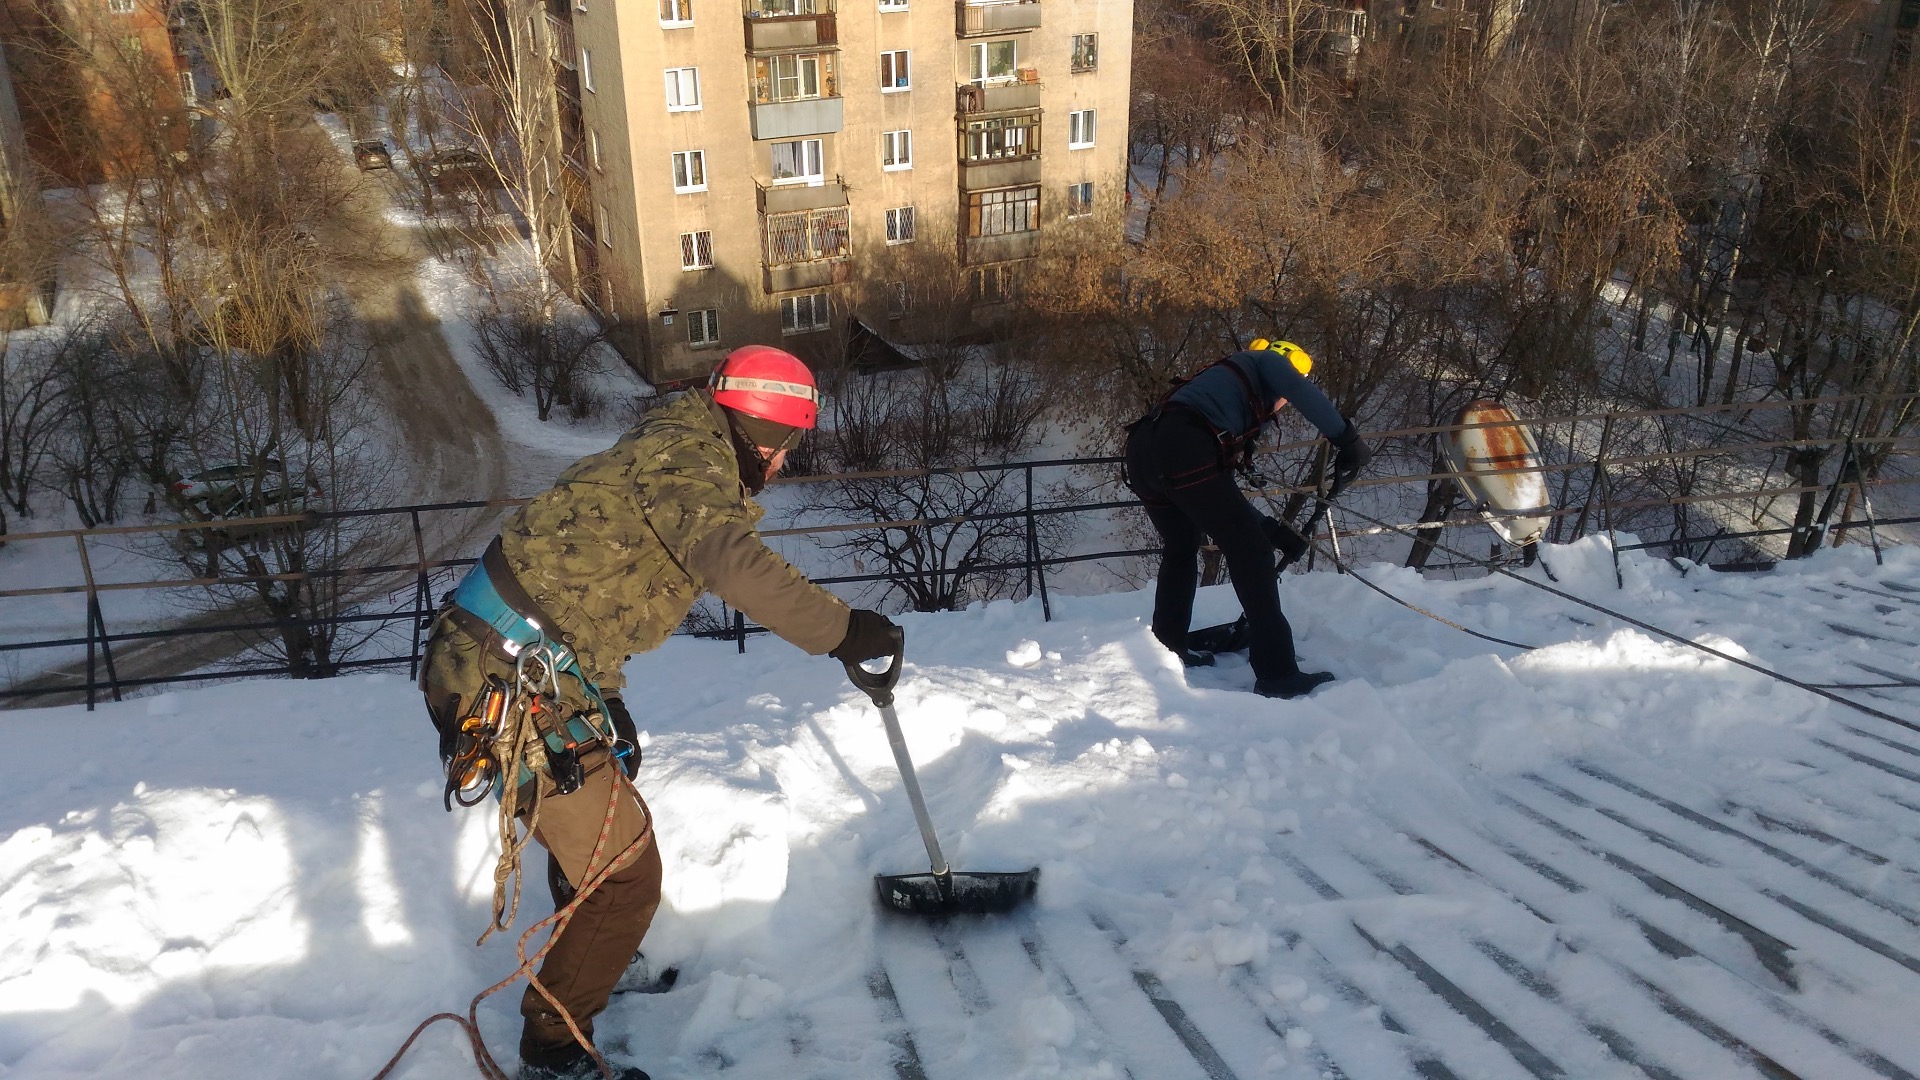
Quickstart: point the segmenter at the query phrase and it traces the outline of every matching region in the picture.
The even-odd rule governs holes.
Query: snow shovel
[[[981,914],[1009,911],[1034,895],[1040,870],[1037,866],[1021,872],[956,872],[948,865],[937,840],[893,704],[893,690],[899,678],[904,654],[904,632],[895,628],[892,661],[884,671],[875,673],[849,662],[844,665],[851,682],[870,697],[882,715],[894,757],[915,815],[931,864],[931,872],[875,876],[879,901],[885,906],[906,913],[937,915],[960,913]]]

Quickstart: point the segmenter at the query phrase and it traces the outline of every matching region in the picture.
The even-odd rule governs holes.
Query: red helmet
[[[810,430],[815,428],[819,396],[813,374],[802,361],[788,352],[765,345],[750,345],[732,351],[714,371],[709,383],[715,402],[729,409],[790,427]]]

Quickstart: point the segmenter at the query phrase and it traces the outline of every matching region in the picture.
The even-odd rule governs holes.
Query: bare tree
[[[603,352],[607,335],[584,313],[555,295],[544,276],[535,280],[522,279],[486,285],[486,303],[475,315],[476,344],[490,371],[515,395],[531,393],[539,420],[548,421],[556,408],[566,408],[576,420],[589,414],[597,403],[590,380],[609,371]]]

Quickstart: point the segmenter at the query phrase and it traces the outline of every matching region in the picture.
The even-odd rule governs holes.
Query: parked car
[[[306,499],[320,495],[318,488],[287,475],[284,465],[276,459],[263,459],[256,463],[238,463],[222,465],[184,477],[173,485],[174,492],[190,506],[210,518],[237,518],[296,512],[303,508]]]
[[[424,167],[429,178],[439,187],[497,187],[498,179],[493,169],[481,154],[470,148],[452,148],[434,152],[425,158]]]
[[[353,144],[353,151],[356,164],[362,171],[371,171],[379,169],[391,169],[392,163],[391,152],[384,142],[375,140],[357,142]]]

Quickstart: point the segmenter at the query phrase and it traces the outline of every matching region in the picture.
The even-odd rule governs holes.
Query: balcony
[[[1036,109],[1040,107],[1041,89],[1035,69],[1022,67],[1018,81],[996,84],[964,84],[957,87],[957,111],[967,117]]]
[[[843,204],[763,214],[764,288],[771,293],[843,283],[850,279],[851,268],[850,257],[849,211]]]
[[[956,33],[961,38],[1032,31],[1041,27],[1041,4],[1036,0],[1004,0],[992,3],[971,3],[961,0],[956,5]]]
[[[799,185],[774,187],[760,186],[757,182],[759,209],[763,216],[836,207],[848,206],[848,194],[843,181],[837,177],[832,181],[816,186]]]
[[[976,191],[1039,183],[1041,178],[1041,161],[1038,153],[1019,158],[997,160],[961,161],[959,183],[962,191]]]
[[[551,61],[569,70],[575,69],[579,55],[573,28],[570,21],[548,13],[545,17],[547,27],[549,47],[549,56]]]
[[[820,14],[780,15],[748,15],[743,18],[748,51],[755,54],[772,51],[837,46],[837,15],[831,12]]]
[[[998,235],[963,238],[963,256],[965,264],[971,266],[1031,258],[1039,255],[1039,230],[1032,230]]]
[[[835,96],[779,102],[749,103],[751,136],[756,140],[784,139],[838,132],[844,128],[844,99]]]

